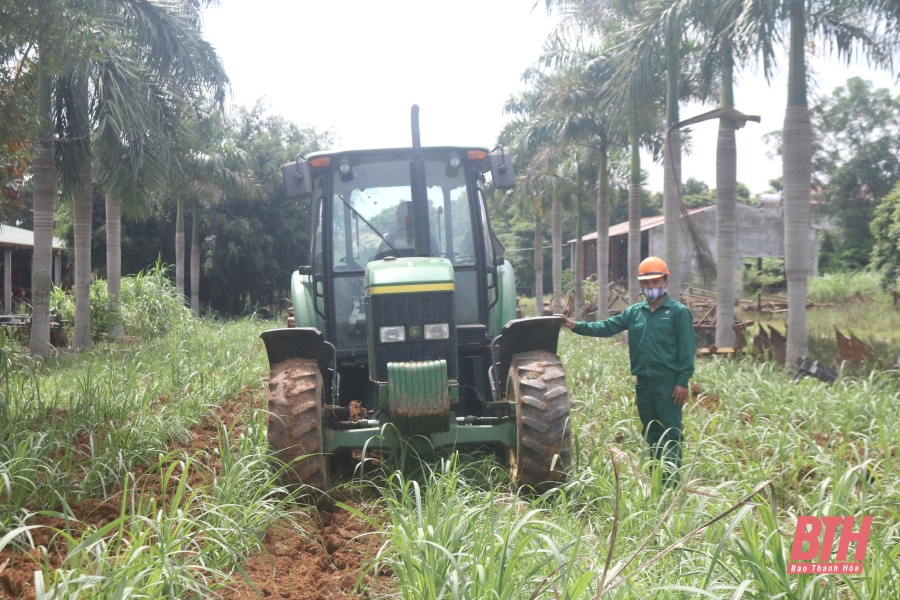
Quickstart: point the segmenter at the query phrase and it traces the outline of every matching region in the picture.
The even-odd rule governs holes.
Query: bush
[[[105,280],[93,278],[90,288],[90,304],[91,336],[94,340],[109,332],[119,321],[116,315],[109,297]],[[72,324],[75,318],[75,297],[73,293],[66,292],[59,288],[54,286],[51,295],[50,309],[52,313],[58,314],[63,321]]]
[[[809,283],[808,294],[809,299],[816,302],[841,304],[850,301],[859,293],[868,297],[875,297],[882,294],[880,276],[875,271],[860,271],[856,272],[830,273],[822,276],[810,279]]]
[[[190,321],[191,315],[176,287],[167,277],[168,268],[158,262],[152,269],[122,280],[121,298],[123,322],[126,334],[142,337],[154,337],[181,326]]]
[[[121,311],[117,315],[107,291],[107,281],[97,278],[92,281],[90,291],[91,319],[91,336],[95,340],[111,333],[116,324],[122,323],[126,335],[147,338],[156,337],[183,325],[190,321],[190,312],[184,304],[173,283],[166,277],[168,269],[158,262],[152,269],[122,279],[121,290]],[[55,287],[51,293],[51,311],[59,315],[62,320],[74,323],[75,307],[74,295]]]
[[[778,293],[786,290],[786,281],[784,271],[784,260],[780,258],[762,258],[762,269],[757,269],[755,262],[749,263],[744,262],[744,295],[752,296],[758,293]]]

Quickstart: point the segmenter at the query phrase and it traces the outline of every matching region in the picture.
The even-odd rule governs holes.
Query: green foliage
[[[585,562],[576,560],[576,551],[580,549],[577,530],[565,523],[555,523],[548,512],[540,508],[528,506],[517,498],[488,489],[479,489],[471,479],[485,479],[477,470],[491,471],[491,464],[462,467],[455,457],[432,469],[422,483],[405,478],[398,472],[389,477],[384,492],[386,507],[392,525],[390,544],[383,546],[373,565],[373,571],[377,572],[389,567],[397,581],[403,598],[476,598],[515,599],[526,597],[533,591],[532,598],[551,598],[554,590],[572,588],[566,598],[581,597],[571,592],[589,588],[593,578]]]
[[[843,374],[831,385],[809,377],[794,382],[774,365],[749,359],[698,360],[694,383],[701,389],[685,407],[685,462],[682,488],[667,488],[652,471],[635,412],[627,348],[621,341],[581,337],[563,331],[558,348],[568,375],[575,443],[572,472],[564,485],[536,498],[507,493],[507,466],[484,460],[428,460],[417,476],[388,474],[376,497],[354,496],[354,510],[371,525],[380,548],[366,568],[391,597],[547,599],[618,598],[896,598],[900,592],[900,512],[896,500],[900,491],[900,413],[895,408],[900,382],[892,372],[873,372],[859,378]],[[182,330],[133,346],[128,353],[98,351],[68,356],[57,362],[36,363],[0,344],[0,536],[0,551],[14,548],[35,558],[37,597],[119,598],[124,588],[144,597],[213,597],[228,586],[240,562],[259,550],[266,530],[279,518],[298,520],[289,494],[277,484],[265,438],[265,410],[250,411],[233,426],[218,425],[218,444],[197,451],[165,450],[185,440],[215,402],[248,391],[264,395],[265,355],[258,346],[258,320],[227,321],[193,320]],[[862,575],[817,577],[786,575],[785,568],[797,515],[867,515],[875,517]],[[66,509],[90,498],[116,510],[104,521],[79,522]],[[69,525],[50,529],[62,552],[32,546],[29,532],[66,519]],[[870,274],[821,284],[836,295],[839,286],[873,286]],[[365,502],[376,502],[383,511],[366,511]],[[827,295],[812,284],[811,293]]]
[[[880,202],[871,225],[871,233],[874,240],[871,257],[872,265],[882,276],[882,287],[887,290],[896,289],[897,283],[900,279],[900,184]]]
[[[1,375],[0,406],[8,408],[0,422],[0,552],[9,546],[33,552],[37,598],[120,598],[124,589],[145,598],[216,597],[216,589],[229,584],[235,566],[261,547],[263,534],[277,518],[297,519],[291,495],[279,485],[265,437],[266,411],[247,411],[230,426],[218,424],[218,444],[197,450],[165,450],[190,438],[190,428],[209,417],[211,406],[222,399],[235,398],[251,386],[253,393],[265,393],[259,384],[266,357],[257,344],[259,321],[246,320],[233,323],[191,321],[189,328],[131,347],[128,353],[96,351],[69,356],[61,362],[35,364],[0,347]],[[68,508],[87,498],[101,498],[115,509],[109,519],[81,522]],[[32,548],[31,530],[46,526],[59,543],[61,563],[51,559],[47,548]]]
[[[96,340],[110,333],[115,325],[121,323],[127,335],[148,339],[182,327],[190,320],[190,312],[185,306],[173,283],[167,278],[168,268],[158,262],[152,269],[122,279],[120,300],[121,310],[117,314],[112,299],[108,296],[106,280],[95,278],[92,282],[90,290],[91,326],[91,336]],[[75,302],[74,295],[55,287],[51,293],[51,310],[70,324],[74,321]]]
[[[190,312],[184,305],[183,301],[174,284],[167,276],[171,269],[158,262],[153,268],[132,277],[123,278],[121,288],[121,300],[122,320],[126,334],[144,338],[157,336],[180,329],[190,321]]]
[[[900,97],[892,97],[888,89],[874,89],[871,83],[854,76],[812,109],[812,120],[817,136],[815,148],[814,172],[822,187],[822,195],[826,201],[825,210],[835,219],[836,231],[822,238],[821,267],[824,272],[861,269],[868,265],[873,251],[873,239],[870,230],[876,204],[888,194],[900,178]]]
[[[811,278],[809,282],[808,293],[809,300],[816,302],[838,304],[853,302],[857,294],[870,298],[882,295],[878,273],[871,271],[859,271],[861,272],[827,274],[817,277]]]
[[[743,266],[744,270],[744,294],[750,296],[761,292],[768,293],[778,293],[786,290],[786,282],[784,270],[784,260],[780,258],[762,258],[762,269],[757,269],[756,261],[745,262]]]
[[[92,339],[97,339],[110,332],[119,321],[108,296],[106,281],[98,278],[93,278],[90,288],[90,305],[91,333]],[[73,293],[67,292],[55,286],[51,291],[50,307],[52,312],[58,314],[62,320],[70,325],[74,323],[75,307],[75,298]]]
[[[712,205],[716,203],[715,191],[710,189],[707,184],[694,178],[690,178],[683,184],[682,191],[682,195],[684,206],[688,209]]]

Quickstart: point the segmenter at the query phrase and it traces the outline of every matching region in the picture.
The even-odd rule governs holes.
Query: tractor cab
[[[457,327],[464,327],[467,337],[486,340],[490,327],[490,314],[500,300],[498,269],[503,272],[503,247],[490,228],[485,201],[485,174],[493,160],[487,149],[442,147],[421,149],[426,183],[422,198],[412,199],[410,175],[411,149],[375,150],[315,154],[308,158],[311,179],[313,222],[310,274],[315,321],[306,324],[319,327],[337,348],[339,357],[365,355],[368,351],[365,303],[366,269],[378,261],[387,261],[376,268],[382,270],[410,264],[409,258],[442,259],[427,261],[413,260],[413,264],[440,264],[452,272],[455,291],[452,315]],[[411,284],[419,278],[413,274]]]

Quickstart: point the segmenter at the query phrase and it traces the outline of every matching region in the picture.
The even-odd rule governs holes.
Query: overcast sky
[[[492,146],[508,117],[502,109],[510,94],[522,90],[521,74],[535,64],[555,23],[545,12],[543,0],[532,10],[536,0],[457,0],[448,3],[431,0],[354,0],[311,2],[304,0],[221,0],[221,7],[207,11],[204,31],[220,53],[232,83],[234,103],[247,106],[265,97],[272,111],[299,124],[332,130],[343,148],[410,146],[410,106],[419,104],[422,144]],[[755,193],[766,191],[769,180],[781,175],[780,163],[766,157],[773,152],[763,141],[763,134],[782,128],[787,94],[785,76],[779,75],[770,85],[754,74],[744,74],[736,87],[736,106],[745,113],[762,115],[761,124],[751,123],[737,133],[739,179]],[[716,121],[694,126],[692,154],[683,158],[683,180],[693,177],[715,186]],[[878,87],[891,87],[891,77],[858,67],[848,68],[818,61],[815,87],[826,94],[855,73],[874,81]],[[662,167],[645,159],[643,167],[650,173],[649,188],[658,192],[662,186]],[[715,107],[681,107],[682,120]]]

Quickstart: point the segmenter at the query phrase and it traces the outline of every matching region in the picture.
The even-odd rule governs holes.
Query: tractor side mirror
[[[515,175],[512,160],[512,156],[501,147],[489,153],[490,166],[493,185],[496,189],[504,190],[513,189],[516,184]]]
[[[310,195],[312,191],[309,163],[304,159],[299,157],[295,161],[285,164],[282,168],[286,198],[296,198]]]

